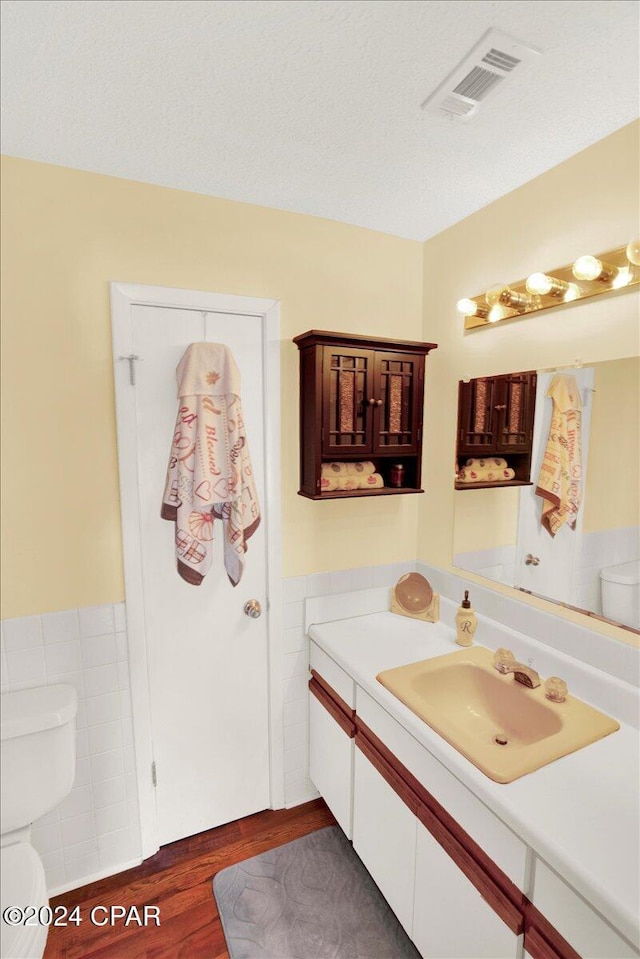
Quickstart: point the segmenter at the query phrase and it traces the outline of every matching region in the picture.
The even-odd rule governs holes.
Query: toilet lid
[[[44,870],[41,860],[32,846],[21,842],[0,848],[0,898],[2,913],[7,906],[27,907],[32,906],[37,909],[48,904]],[[23,926],[9,926],[2,919],[2,957],[11,957],[11,959],[40,959],[44,951],[48,929],[46,925]]]

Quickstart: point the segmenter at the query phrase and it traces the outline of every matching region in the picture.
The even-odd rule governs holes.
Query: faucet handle
[[[515,663],[515,655],[509,650],[504,648],[500,648],[494,653],[493,664],[495,669],[504,674],[511,672]]]
[[[560,703],[564,702],[568,694],[568,690],[567,683],[559,677],[553,676],[547,679],[545,683],[545,694],[546,698],[553,702]]]

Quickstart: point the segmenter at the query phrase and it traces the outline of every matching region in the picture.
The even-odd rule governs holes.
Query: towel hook
[[[142,359],[139,355],[135,354],[130,354],[128,355],[120,355],[119,358],[121,360],[126,360],[129,364],[129,371],[130,385],[135,387],[136,383],[136,379],[135,362]]]

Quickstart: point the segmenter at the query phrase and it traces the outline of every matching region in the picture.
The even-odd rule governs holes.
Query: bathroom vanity
[[[444,599],[443,623],[422,623],[384,612],[353,616],[310,625],[310,776],[419,951],[426,957],[573,959],[638,957],[638,733],[631,722],[638,708],[627,685],[520,636],[537,667],[559,657],[558,673],[583,690],[602,688],[602,700],[591,702],[621,721],[619,731],[508,784],[492,782],[376,680],[378,672],[455,651],[453,627],[445,624],[455,605]],[[480,643],[504,645],[505,629],[480,616]]]

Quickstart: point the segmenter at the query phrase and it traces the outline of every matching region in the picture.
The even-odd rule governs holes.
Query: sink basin
[[[619,729],[617,721],[572,696],[559,704],[546,699],[543,684],[532,690],[515,680],[513,674],[503,675],[493,667],[493,652],[481,646],[474,646],[456,652],[381,672],[377,677],[378,681],[485,774],[495,782],[508,783]]]

